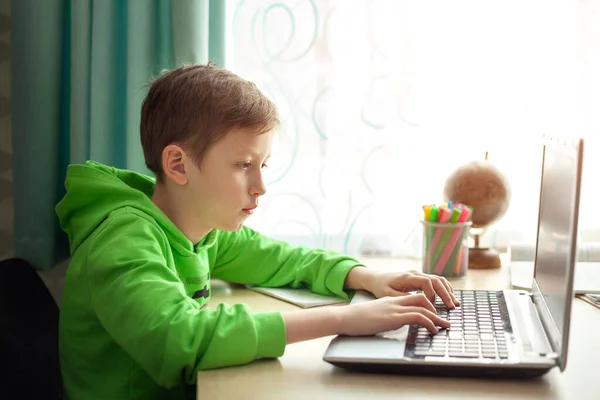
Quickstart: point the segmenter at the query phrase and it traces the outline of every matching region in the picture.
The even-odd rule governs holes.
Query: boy
[[[72,258],[65,280],[60,319],[60,357],[65,390],[70,399],[135,399],[182,398],[195,381],[198,370],[244,364],[256,359],[282,356],[286,344],[334,334],[366,335],[398,328],[415,322],[436,333],[436,326],[449,327],[449,323],[438,317],[430,301],[437,293],[450,308],[458,304],[446,279],[417,273],[380,273],[371,271],[352,258],[324,250],[312,250],[269,239],[242,225],[266,191],[261,172],[269,157],[274,130],[280,125],[274,105],[251,83],[226,70],[211,64],[180,67],[161,76],[153,83],[143,104],[141,119],[141,141],[147,166],[155,175],[157,181],[130,171],[116,169],[93,162],[69,167],[66,179],[67,194],[56,207],[61,226],[69,236]],[[218,305],[215,311],[203,308],[210,298],[210,278],[236,283],[269,286],[306,286],[315,292],[346,297],[351,289],[371,290],[379,299],[368,304],[322,308],[286,313],[251,313],[246,305]],[[411,289],[422,289],[426,295],[404,295]]]

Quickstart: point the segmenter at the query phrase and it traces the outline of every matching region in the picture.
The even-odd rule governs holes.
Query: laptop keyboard
[[[462,290],[454,293],[462,305],[452,310],[447,309],[439,297],[436,298],[435,308],[441,317],[450,321],[452,325],[449,329],[442,329],[435,335],[430,334],[426,329],[417,325],[410,325],[405,354],[410,357],[445,357],[503,359],[508,358],[508,353],[505,333],[512,331],[502,291],[482,291]]]

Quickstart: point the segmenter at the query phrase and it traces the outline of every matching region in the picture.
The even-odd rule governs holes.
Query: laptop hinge
[[[538,353],[540,357],[544,357],[552,359],[556,359],[559,357],[558,353],[554,352],[549,352],[547,353],[541,352],[539,353]],[[535,304],[534,297],[533,293],[528,293],[528,296],[535,307]]]
[[[548,341],[544,329],[542,322],[539,318],[535,301],[531,293],[522,291],[514,298],[519,301],[514,304],[520,310],[514,314],[515,319],[514,321],[520,330],[519,335],[523,351],[530,356],[537,356],[545,358],[555,358],[555,350]]]

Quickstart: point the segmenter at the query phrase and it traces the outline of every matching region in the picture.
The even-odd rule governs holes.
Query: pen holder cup
[[[469,256],[468,235],[469,229],[472,224],[470,221],[462,223],[439,223],[435,222],[421,221],[423,225],[423,239],[422,272],[429,274],[433,274],[449,278],[458,278],[463,277],[467,274]]]

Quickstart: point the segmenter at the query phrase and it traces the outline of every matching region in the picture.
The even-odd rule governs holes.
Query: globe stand
[[[479,238],[482,233],[472,234],[474,241],[474,246],[469,248],[469,252],[468,269],[493,269],[501,267],[501,259],[498,251],[494,249],[481,247],[479,245]]]

